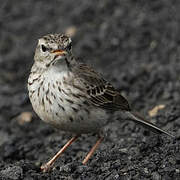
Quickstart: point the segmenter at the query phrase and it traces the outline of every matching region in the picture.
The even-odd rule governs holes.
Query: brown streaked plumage
[[[95,71],[89,66],[85,64],[79,64],[73,68],[72,71],[75,75],[75,77],[72,82],[75,87],[79,86],[80,89],[84,91],[88,94],[88,96],[87,100],[91,102],[94,106],[100,107],[104,109],[116,111],[121,109],[122,110],[130,111],[131,110],[128,102],[116,89],[99,74]]]
[[[76,135],[47,163],[40,168],[44,172],[49,171],[55,161],[69,145],[77,139],[81,134],[88,133],[94,133],[98,134],[109,122],[110,113],[111,114],[117,111],[123,112],[126,116],[126,118],[141,124],[158,133],[163,133],[172,137],[172,135],[165,131],[157,127],[153,124],[147,121],[138,114],[131,111],[128,101],[107,81],[91,67],[85,64],[76,61],[72,53],[71,40],[69,37],[59,34],[50,34],[39,39],[34,58],[35,62],[31,69],[31,73],[28,80],[28,88],[30,100],[34,110],[42,120],[61,130],[71,132]],[[96,143],[83,161],[83,165],[87,162],[104,137],[100,137]]]

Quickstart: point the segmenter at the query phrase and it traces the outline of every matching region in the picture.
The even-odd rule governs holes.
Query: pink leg
[[[74,136],[76,137],[71,138],[60,150],[52,159],[45,164],[41,166],[41,170],[44,172],[48,172],[51,168],[56,160],[67,148],[68,147],[78,138],[78,136]]]
[[[84,164],[88,163],[87,162],[95,151],[98,147],[100,143],[101,143],[104,138],[102,137],[100,137],[97,141],[96,143],[92,148],[85,158],[82,163]]]

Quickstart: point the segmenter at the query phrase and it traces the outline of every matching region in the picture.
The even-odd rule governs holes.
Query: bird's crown
[[[58,45],[59,50],[60,49],[64,49],[72,47],[71,46],[71,38],[70,38],[67,36],[63,34],[50,34],[43,36],[40,40],[40,41],[44,41],[45,43],[46,44],[50,46],[54,44],[54,45]]]

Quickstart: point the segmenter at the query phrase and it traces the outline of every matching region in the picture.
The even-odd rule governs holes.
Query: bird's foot
[[[53,164],[51,163],[47,163],[43,165],[40,167],[40,168],[42,172],[47,173],[45,172],[50,172],[53,166]]]

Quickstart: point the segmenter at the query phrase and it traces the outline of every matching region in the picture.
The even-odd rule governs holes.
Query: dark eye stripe
[[[47,48],[43,45],[41,45],[42,51],[45,52],[47,51]]]
[[[69,50],[71,50],[72,46],[71,42],[66,48]]]

